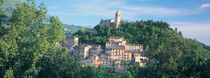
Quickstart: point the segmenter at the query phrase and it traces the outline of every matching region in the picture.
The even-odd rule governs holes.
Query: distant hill
[[[7,16],[11,17],[12,13],[16,8],[17,3],[18,4],[21,4],[23,2],[20,0],[3,0],[3,3],[1,7],[0,5],[1,10],[3,13],[4,14]],[[76,32],[80,29],[82,28],[86,29],[86,28],[81,26],[71,25],[64,24],[64,30],[66,34],[67,35],[71,35]],[[51,16],[47,15],[47,18],[43,19],[47,21],[45,22],[49,22],[50,21],[49,17]]]
[[[90,26],[85,26],[87,27],[76,25],[72,25],[64,24],[64,30],[66,34],[67,35],[71,35],[78,31],[82,28],[86,31],[88,31],[92,30],[92,27]]]
[[[81,26],[71,25],[64,24],[64,30],[66,34],[67,35],[71,35],[76,32],[82,28],[86,29],[86,28]]]
[[[0,5],[0,7],[4,14],[8,15],[6,16],[11,16],[11,15],[14,10],[15,8],[16,10],[16,5],[19,4],[23,3],[22,2],[21,0],[3,0],[3,3],[1,7]]]

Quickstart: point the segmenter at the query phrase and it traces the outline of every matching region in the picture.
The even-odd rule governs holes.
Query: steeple
[[[120,11],[117,10],[116,12],[115,19],[115,28],[119,28],[120,26]]]

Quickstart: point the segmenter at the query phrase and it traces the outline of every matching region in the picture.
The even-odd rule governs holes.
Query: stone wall
[[[75,36],[66,36],[66,42],[67,43],[63,44],[63,46],[68,48],[69,49],[73,48],[74,46],[78,45],[79,38]]]

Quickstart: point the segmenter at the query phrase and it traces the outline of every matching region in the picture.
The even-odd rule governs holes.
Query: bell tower
[[[120,26],[120,11],[117,10],[115,17],[115,28],[119,28]]]

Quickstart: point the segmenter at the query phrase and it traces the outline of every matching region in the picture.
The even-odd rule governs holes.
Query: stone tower
[[[115,28],[119,28],[120,26],[120,13],[121,12],[117,11],[115,17]]]

